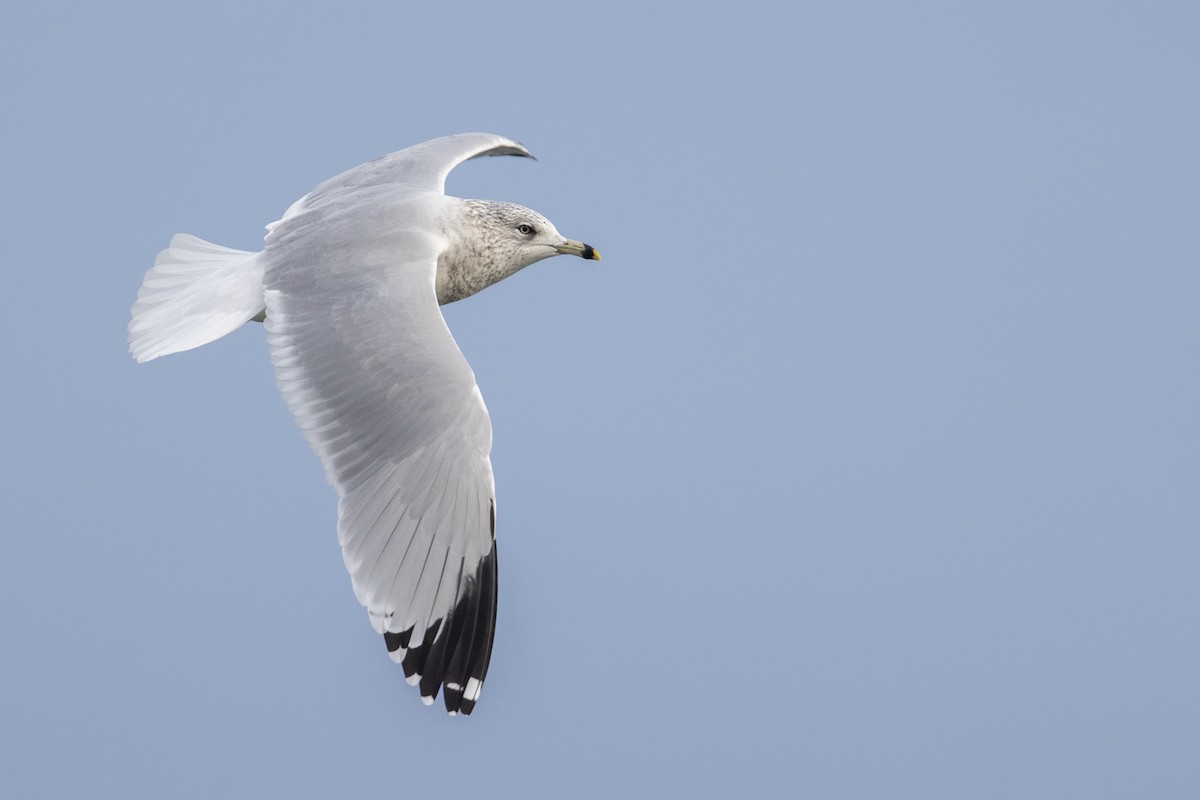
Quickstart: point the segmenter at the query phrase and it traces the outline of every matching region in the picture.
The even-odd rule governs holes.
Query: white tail
[[[167,248],[159,253],[152,268],[145,275],[132,310],[132,318],[128,326],[129,350],[139,363],[161,356],[194,348],[216,340],[264,312],[263,268],[258,262],[258,253],[222,247],[186,234],[175,234]]]

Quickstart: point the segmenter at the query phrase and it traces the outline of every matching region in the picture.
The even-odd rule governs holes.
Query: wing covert
[[[417,144],[355,167],[323,182],[287,209],[281,220],[268,226],[269,232],[291,216],[337,201],[346,195],[374,187],[404,187],[412,191],[444,193],[445,179],[451,170],[464,161],[479,157],[509,155],[533,158],[532,154],[521,144],[509,138],[490,133],[463,133],[438,138]]]
[[[363,603],[394,660],[402,663],[410,682],[419,682],[423,701],[431,702],[442,686],[448,711],[470,713],[486,675],[496,611],[496,556],[494,544],[494,487],[490,463],[491,425],[472,372],[441,317],[434,288],[439,240],[429,219],[416,219],[401,199],[383,206],[395,224],[378,225],[379,193],[369,189],[374,214],[348,213],[348,200],[281,221],[267,240],[265,288],[268,338],[279,389],[339,495],[339,539],[357,598]]]

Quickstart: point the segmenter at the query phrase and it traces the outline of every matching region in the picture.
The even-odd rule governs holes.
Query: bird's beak
[[[560,254],[564,254],[575,255],[588,260],[602,260],[599,254],[592,246],[573,240],[566,239],[560,244],[555,246],[556,251]]]

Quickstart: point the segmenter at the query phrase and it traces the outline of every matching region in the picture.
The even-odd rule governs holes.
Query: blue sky
[[[276,3],[41,5],[3,11],[0,38],[1,162],[7,441],[0,510],[0,746],[11,796],[814,797],[1194,797],[1200,790],[1200,500],[1200,320],[1200,13],[1189,3],[818,4],[512,6],[468,2],[443,5]],[[138,366],[125,353],[124,325],[142,274],[175,231],[256,250],[265,224],[320,181],[357,163],[434,136],[476,129],[520,139],[540,160],[490,159],[463,165],[448,181],[452,194],[526,203],[604,254],[602,264],[555,258],[444,311],[493,414],[499,518],[500,617],[487,691],[469,720],[421,707],[357,606],[335,542],[336,499],[277,393],[261,328],[251,326],[202,349]]]

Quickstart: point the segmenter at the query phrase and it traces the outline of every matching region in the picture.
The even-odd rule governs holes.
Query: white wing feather
[[[428,700],[444,685],[447,708],[470,713],[486,672],[495,617],[494,487],[490,461],[491,425],[473,374],[440,315],[435,289],[437,257],[447,243],[438,233],[444,175],[458,162],[481,154],[528,154],[511,139],[470,133],[424,144],[352,170],[321,185],[272,226],[263,255],[268,337],[280,391],[339,495],[339,538],[356,593],[396,659]]]

